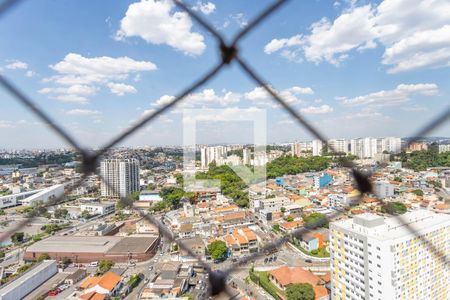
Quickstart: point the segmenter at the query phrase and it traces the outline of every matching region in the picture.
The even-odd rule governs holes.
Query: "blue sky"
[[[290,1],[240,42],[239,53],[297,110],[329,137],[388,136],[408,136],[443,110],[450,104],[450,4],[447,0],[318,1]],[[178,93],[219,61],[215,39],[169,1],[152,0],[139,2],[125,1],[71,1],[25,1],[0,19],[0,72],[14,83],[86,146],[99,146]],[[220,109],[218,118],[206,118],[198,124],[197,142],[201,143],[232,142],[250,142],[252,138],[252,122],[225,122],[227,114],[237,114],[241,108],[250,111],[264,108],[267,114],[267,138],[269,142],[284,142],[311,138],[308,133],[270,100],[266,93],[251,81],[233,64],[190,96],[188,100],[124,141],[123,145],[173,145],[182,143],[183,125],[183,108],[203,108]],[[63,142],[41,122],[2,90],[0,96],[2,107],[0,111],[0,148],[46,148],[62,146]],[[271,2],[263,1],[212,0],[208,1],[185,1],[229,40]],[[450,126],[446,124],[432,134],[449,136]]]

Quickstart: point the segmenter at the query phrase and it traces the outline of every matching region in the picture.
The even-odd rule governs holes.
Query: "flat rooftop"
[[[149,236],[139,237],[104,236],[54,236],[35,243],[27,248],[26,252],[36,252],[41,253],[43,252],[74,253],[144,253],[153,245],[157,238]]]
[[[0,298],[7,292],[20,287],[21,286],[31,278],[37,274],[41,272],[48,267],[53,264],[55,265],[55,271],[56,269],[56,261],[54,260],[45,260],[33,267],[20,276],[4,286],[0,289]],[[57,270],[55,273],[56,274]]]
[[[122,253],[126,252],[135,253],[143,253],[147,252],[150,247],[154,244],[157,239],[157,237],[144,236],[146,237],[127,237],[123,238],[112,247],[109,249],[108,253]]]
[[[341,228],[356,233],[363,234],[378,240],[386,240],[395,239],[411,235],[419,236],[423,233],[432,231],[444,227],[450,226],[450,215],[436,213],[426,210],[417,210],[398,216],[394,216],[386,218],[373,214],[363,214],[351,219],[343,220],[331,223],[332,227]],[[382,222],[376,222],[381,219]]]
[[[27,248],[27,252],[67,252],[90,253],[104,253],[106,252],[124,238],[123,237],[115,236],[53,236],[46,239],[40,241],[33,244]]]

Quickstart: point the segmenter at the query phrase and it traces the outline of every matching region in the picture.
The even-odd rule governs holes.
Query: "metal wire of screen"
[[[179,0],[173,0],[180,10],[185,11],[202,27],[210,33],[217,42],[217,48],[221,55],[221,61],[216,64],[205,74],[186,88],[173,100],[142,119],[132,127],[127,129],[95,152],[87,151],[80,146],[75,139],[42,110],[16,86],[0,73],[0,85],[20,103],[25,106],[57,133],[62,139],[77,151],[82,161],[83,175],[66,189],[66,194],[80,186],[88,175],[96,174],[98,170],[98,161],[108,150],[122,141],[127,137],[173,107],[191,93],[205,84],[222,70],[225,66],[235,62],[242,70],[250,78],[258,85],[264,88],[283,109],[312,135],[319,140],[333,152],[333,148],[328,145],[326,137],[320,131],[307,121],[282,98],[247,62],[244,58],[239,55],[238,44],[242,38],[254,30],[271,15],[290,1],[282,0],[276,1],[265,9],[243,29],[238,33],[230,43],[226,43],[224,38],[210,24]],[[205,261],[198,259],[198,263],[209,273],[209,293],[206,297],[218,295],[225,292],[229,297],[233,297],[227,286],[227,278],[239,266],[264,255],[266,251],[280,247],[293,237],[297,237],[321,225],[319,222],[306,228],[304,227],[294,231],[289,234],[262,247],[258,252],[241,259],[232,265],[229,269],[216,271]],[[122,200],[139,215],[158,227],[161,235],[184,250],[193,257],[197,257],[189,248],[173,236],[172,232],[152,215],[133,206],[133,201],[125,196]],[[363,173],[349,160],[345,160],[343,166],[350,170],[360,194],[359,202],[363,195],[372,191],[372,186],[369,178],[370,174]],[[31,222],[36,215],[39,208],[61,204],[69,201],[63,196],[36,207],[26,220],[19,223],[12,229],[3,233],[0,237],[1,242]],[[409,142],[410,144],[425,136],[450,118],[450,107],[449,107],[418,131]],[[448,258],[444,252],[439,251],[430,241],[424,240],[431,254],[437,257],[447,264]],[[8,11],[21,1],[17,0],[5,0],[0,5],[0,18],[5,16]],[[327,217],[330,221],[344,212],[337,212]],[[106,184],[110,184],[101,177],[100,178]]]

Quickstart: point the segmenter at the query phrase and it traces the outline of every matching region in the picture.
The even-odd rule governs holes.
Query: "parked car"
[[[312,263],[312,260],[310,259],[305,259],[305,262],[310,263]]]
[[[49,296],[54,296],[58,295],[61,291],[58,287],[57,289],[51,291],[46,295]]]
[[[89,263],[88,267],[97,267],[98,266],[98,262],[96,261]]]

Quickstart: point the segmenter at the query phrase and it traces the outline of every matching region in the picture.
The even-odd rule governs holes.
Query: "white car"
[[[88,267],[97,267],[98,266],[98,262],[96,261],[90,263],[89,262]]]
[[[58,287],[58,288],[62,291],[70,287],[68,286],[70,285],[64,284]]]

